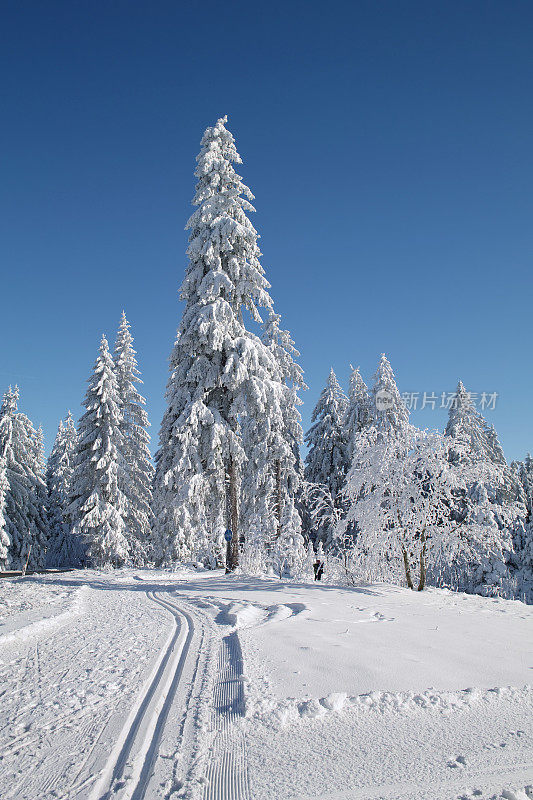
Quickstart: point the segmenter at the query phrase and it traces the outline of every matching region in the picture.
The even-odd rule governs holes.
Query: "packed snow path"
[[[79,574],[41,584],[34,578],[7,583],[4,601],[15,613],[0,620],[0,679],[3,714],[0,723],[0,796],[5,800],[59,798],[85,800],[140,800],[164,795],[183,783],[181,756],[198,751],[196,725],[202,700],[206,695],[205,684],[211,641],[201,616],[195,620],[172,596],[177,582],[153,584],[136,581],[137,576]]]
[[[113,797],[119,800],[123,797],[133,800],[143,800],[153,771],[154,762],[157,755],[162,733],[178,684],[194,631],[193,618],[179,609],[171,599],[166,599],[159,593],[148,593],[147,597],[172,614],[174,624],[170,638],[161,651],[153,671],[134,705],[97,785],[91,794],[91,800],[109,800]]]
[[[220,645],[217,676],[215,681],[213,711],[213,726],[216,732],[215,740],[209,758],[206,778],[207,782],[203,800],[249,800],[251,796],[246,753],[246,741],[243,731],[235,723],[245,715],[245,704],[243,684],[243,664],[240,643],[236,632],[224,637]]]
[[[493,800],[525,800],[533,794],[533,728],[532,721],[533,609],[518,602],[480,598],[431,589],[421,594],[385,585],[346,588],[182,570],[176,573],[132,569],[102,574],[91,570],[64,575],[7,579],[0,582],[0,795],[3,800],[284,800]]]

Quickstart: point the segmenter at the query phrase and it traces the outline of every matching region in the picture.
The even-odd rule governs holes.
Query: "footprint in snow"
[[[459,755],[455,759],[447,761],[447,766],[451,768],[462,768],[466,767],[467,762],[465,756]]]

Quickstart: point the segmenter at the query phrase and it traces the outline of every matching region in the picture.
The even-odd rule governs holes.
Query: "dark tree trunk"
[[[233,458],[231,458],[228,471],[228,478],[229,486],[228,509],[229,527],[232,532],[232,540],[228,543],[227,554],[227,571],[234,571],[239,564],[239,550],[238,509],[238,469]]]
[[[280,537],[281,527],[282,503],[282,484],[281,465],[281,461],[278,459],[276,462],[276,515],[278,523],[277,526],[277,536]]]
[[[427,542],[424,529],[422,532],[421,537],[422,546],[420,556],[420,578],[418,587],[418,591],[422,591],[424,589],[426,577],[426,569],[425,562],[426,550],[426,546]]]

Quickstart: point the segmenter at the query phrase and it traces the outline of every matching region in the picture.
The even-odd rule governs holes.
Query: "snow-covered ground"
[[[320,584],[301,584],[185,570],[174,573],[145,570],[90,571],[0,580],[0,797],[5,800],[186,798],[246,800],[320,798],[324,800],[478,800],[533,797],[533,727],[532,723],[533,609],[521,603],[431,590],[419,593],[381,584],[350,589]]]

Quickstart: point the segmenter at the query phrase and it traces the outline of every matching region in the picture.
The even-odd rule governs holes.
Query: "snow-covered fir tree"
[[[152,515],[152,487],[154,472],[149,449],[148,418],[145,408],[145,400],[137,390],[136,385],[142,383],[138,366],[129,324],[123,311],[114,352],[114,359],[120,405],[122,412],[121,430],[122,436],[122,458],[119,476],[119,485],[127,500],[126,523],[126,536],[128,540],[131,557],[136,564],[143,564],[151,559],[152,551],[151,533]]]
[[[301,416],[297,408],[303,403],[298,394],[299,390],[307,390],[303,375],[303,371],[297,361],[300,355],[289,332],[280,327],[281,319],[280,315],[271,310],[264,326],[263,340],[272,352],[274,357],[277,371],[276,377],[289,390],[282,405],[284,432],[284,436],[294,454],[294,465],[299,476],[303,472],[300,449],[303,442],[303,433],[301,425]]]
[[[41,447],[38,434],[27,416],[18,410],[19,389],[15,387],[4,394],[3,403],[0,413],[0,455],[5,462],[4,483],[5,498],[3,515],[4,519],[3,542],[9,541],[6,563],[12,568],[17,569],[24,565],[29,554],[28,568],[33,569],[44,565],[47,543],[46,488],[41,475],[42,464],[40,459]]]
[[[520,482],[507,464],[494,427],[488,425],[476,409],[469,393],[460,381],[450,406],[445,435],[451,465],[460,476],[457,489],[454,494],[453,513],[462,524],[461,535],[468,540],[473,539],[481,545],[472,549],[472,562],[463,566],[463,575],[456,578],[457,585],[465,581],[464,574],[468,574],[469,583],[489,585],[500,585],[508,580],[515,558],[514,553],[516,542],[521,537],[525,522],[526,510],[520,490]],[[450,566],[457,571],[455,564]]]
[[[49,544],[47,554],[47,567],[60,567],[81,566],[83,555],[83,548],[79,538],[72,534],[72,526],[68,507],[70,500],[72,477],[77,444],[77,435],[73,418],[69,410],[65,422],[61,419],[53,447],[48,460],[46,475],[48,499]]]
[[[301,480],[301,470],[299,450],[303,437],[298,407],[301,403],[297,390],[304,388],[303,372],[295,360],[299,355],[288,332],[280,328],[280,316],[271,311],[264,327],[263,341],[271,354],[271,372],[268,386],[270,399],[264,415],[245,414],[242,421],[242,437],[246,460],[243,465],[242,496],[242,509],[247,528],[247,540],[244,553],[247,568],[260,562],[257,550],[262,551],[265,561],[273,552],[273,543],[281,537],[287,542],[298,543],[301,530],[301,522],[295,501]]]
[[[71,486],[71,501],[68,509],[73,521],[73,534],[86,543],[88,562],[98,566],[109,565],[120,566],[128,561],[129,555],[125,519],[127,511],[127,502],[119,483],[119,473],[123,440],[121,429],[122,413],[113,361],[105,336],[103,336],[84,402],[86,411],[79,421],[77,443]]]
[[[233,569],[239,561],[239,539],[249,530],[246,521],[240,524],[243,466],[247,458],[243,443],[242,430],[245,418],[268,420],[281,417],[279,382],[273,380],[276,370],[273,354],[267,345],[245,327],[245,313],[254,323],[262,324],[258,308],[270,309],[272,305],[264,272],[259,260],[258,235],[247,215],[253,208],[250,202],[254,197],[235,171],[233,164],[241,163],[232,134],[225,128],[226,118],[222,118],[203,135],[196,173],[198,180],[194,202],[197,208],[186,225],[190,231],[188,253],[189,262],[180,293],[185,307],[172,354],[166,396],[168,405],[160,431],[160,444],[156,457],[154,501],[157,556],[160,561],[172,561],[190,557],[210,559],[221,551],[223,530],[228,527],[234,532],[229,565]]]
[[[344,422],[347,405],[347,399],[339,384],[332,368],[327,382],[312,413],[312,425],[305,437],[309,449],[306,459],[305,477],[307,482],[325,485],[331,493],[332,499],[336,499],[343,485],[348,465],[347,440]]]
[[[350,465],[352,461],[355,440],[355,436],[364,428],[371,424],[373,418],[371,398],[366,385],[360,373],[360,369],[351,367],[351,371],[347,406],[344,421],[344,426],[346,431],[348,464]]]
[[[312,413],[312,425],[304,438],[309,448],[305,461],[305,481],[301,495],[301,512],[306,536],[316,543],[322,542],[330,546],[333,529],[331,523],[343,501],[342,490],[349,465],[349,450],[348,437],[345,421],[348,400],[339,384],[332,368],[326,384]]]
[[[473,463],[485,460],[487,453],[487,441],[484,421],[476,410],[473,402],[463,383],[459,381],[454,397],[451,402],[449,410],[449,416],[445,431],[445,435],[450,439],[450,462],[455,463]]]
[[[4,435],[3,426],[7,427],[9,423],[8,417],[0,416],[0,569],[5,569],[8,559],[8,554],[10,543],[10,539],[6,529],[7,525],[5,514],[6,496],[9,489],[9,485],[7,477],[7,449],[9,445],[8,430]]]
[[[382,354],[375,374],[373,378],[374,382],[372,390],[372,422],[380,434],[400,435],[409,420],[409,414],[397,387],[394,374],[389,361],[384,354]]]
[[[44,437],[44,432],[41,424],[37,430],[36,441],[36,470],[37,474],[43,476],[45,472],[46,466],[45,452]]]
[[[520,483],[523,501],[527,508],[530,515],[532,514],[533,506],[533,460],[530,453],[527,454],[523,462],[512,462],[511,467],[516,480]]]

